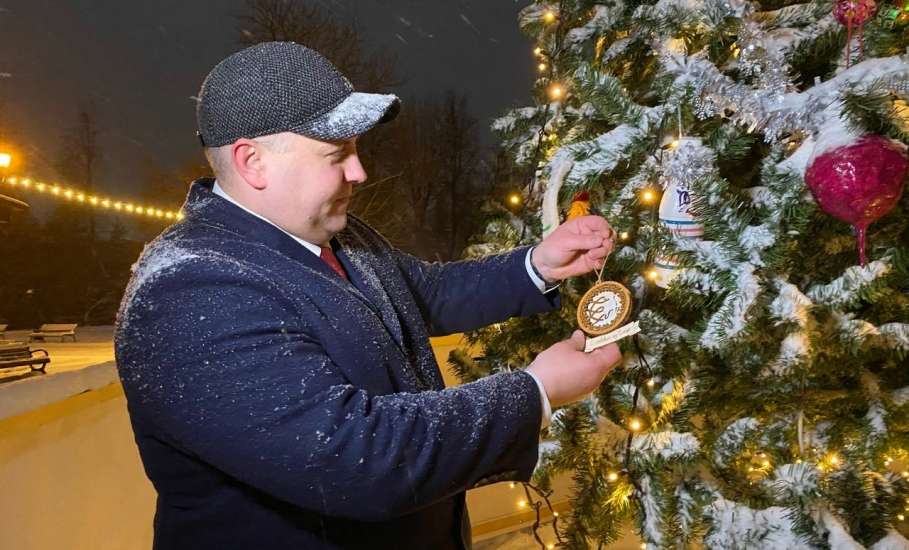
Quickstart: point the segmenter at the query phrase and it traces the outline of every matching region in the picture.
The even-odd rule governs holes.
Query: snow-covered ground
[[[63,344],[56,338],[51,338],[44,341],[35,341],[30,344],[32,348],[44,349],[48,351],[51,361],[46,369],[48,373],[52,373],[76,370],[89,366],[114,360],[113,341],[113,326],[77,327],[76,332],[77,341],[73,343],[69,337]],[[13,378],[19,378],[30,371],[28,367],[0,370],[0,382]],[[17,341],[28,341],[28,335],[32,330],[15,330],[6,332],[4,340]]]

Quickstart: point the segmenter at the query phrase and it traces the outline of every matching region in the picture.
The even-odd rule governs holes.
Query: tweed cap
[[[393,119],[401,108],[398,96],[355,92],[350,82],[325,58],[314,50],[292,42],[269,42],[255,45],[230,55],[213,68],[204,81],[198,96],[197,114],[198,134],[205,147],[218,147],[232,143],[240,138],[251,138],[283,132],[292,132],[323,141],[345,140],[363,133],[380,123]]]

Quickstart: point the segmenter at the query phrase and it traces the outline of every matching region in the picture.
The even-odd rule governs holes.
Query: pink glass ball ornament
[[[836,19],[847,28],[847,40],[844,53],[847,68],[851,66],[853,29],[858,30],[859,42],[859,59],[863,54],[863,25],[875,15],[877,7],[874,0],[836,0],[833,9],[833,14]]]
[[[833,12],[834,16],[842,25],[859,27],[871,19],[875,14],[877,6],[874,0],[838,0],[834,3]]]
[[[853,225],[857,234],[857,244],[861,266],[866,264],[865,244],[867,227],[872,223],[888,213],[897,204],[903,191],[909,158],[906,145],[879,135],[866,135],[847,145],[833,148],[815,157],[805,174],[805,181],[820,208],[835,218]]]

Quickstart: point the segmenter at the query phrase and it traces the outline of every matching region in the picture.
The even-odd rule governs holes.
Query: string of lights
[[[63,186],[55,183],[49,183],[22,176],[11,176],[0,179],[0,184],[17,189],[39,193],[45,196],[76,204],[83,205],[101,210],[109,210],[114,212],[157,219],[169,222],[182,220],[184,216],[179,210],[158,208],[158,207],[139,204],[139,201],[119,200],[85,193],[77,189]]]

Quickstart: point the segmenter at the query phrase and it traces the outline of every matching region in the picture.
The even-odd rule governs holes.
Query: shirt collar
[[[270,220],[250,210],[238,202],[232,197],[215,181],[212,189],[213,193],[221,197],[252,215],[276,227],[296,241],[317,256],[321,256],[321,247],[315,244],[300,238],[288,232]]]

